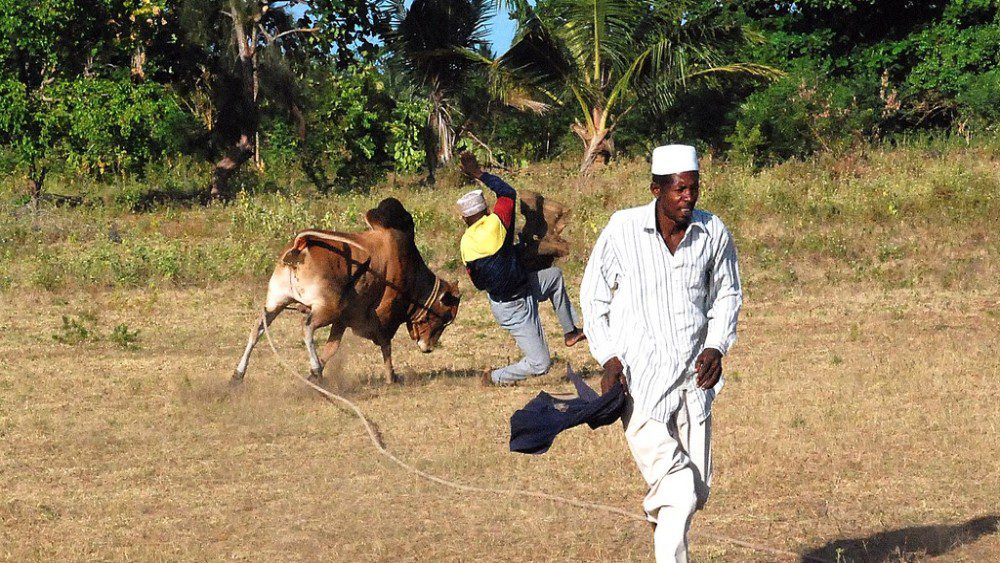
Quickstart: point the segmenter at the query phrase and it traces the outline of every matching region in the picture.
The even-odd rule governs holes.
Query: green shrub
[[[391,136],[391,147],[390,152],[393,163],[393,170],[398,173],[415,173],[422,168],[425,158],[421,136],[427,121],[428,112],[425,101],[410,100],[404,99],[397,102],[392,112],[392,118],[388,125]]]
[[[735,160],[757,166],[779,163],[790,158],[802,158],[819,150],[840,151],[859,141],[869,139],[876,133],[879,100],[866,91],[863,80],[851,83],[828,80],[816,71],[806,68],[792,72],[768,87],[749,96],[740,108],[734,131],[726,140],[731,144],[730,154]]]
[[[182,130],[193,127],[191,116],[183,111],[179,104],[164,86],[153,82],[134,83],[127,78],[82,77],[72,80],[54,82],[47,91],[47,99],[52,100],[44,119],[50,134],[50,147],[64,163],[66,170],[99,177],[124,171],[140,172],[145,164],[156,158],[182,150],[184,144]]]
[[[970,77],[965,89],[958,93],[957,100],[961,116],[973,127],[977,129],[990,129],[996,131],[1000,120],[1000,70],[996,69]]]
[[[65,315],[62,316],[62,325],[52,336],[53,340],[60,343],[70,345],[75,345],[84,342],[97,340],[98,336],[92,327],[88,325],[96,319],[91,315],[84,314],[77,318]]]
[[[128,350],[139,350],[140,330],[130,330],[127,324],[122,323],[115,326],[115,327],[109,336],[109,340],[123,349]]]

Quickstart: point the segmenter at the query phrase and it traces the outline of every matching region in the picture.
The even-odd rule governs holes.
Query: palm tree
[[[519,28],[512,48],[497,61],[497,74],[509,76],[495,81],[531,89],[537,98],[570,100],[579,105],[580,113],[571,130],[583,141],[584,151],[579,172],[586,174],[598,157],[608,160],[614,153],[613,134],[617,123],[640,103],[662,108],[669,107],[677,94],[695,80],[714,80],[724,74],[739,74],[771,78],[780,75],[779,71],[763,65],[732,61],[732,53],[756,38],[735,24],[729,24],[720,16],[718,3],[698,2],[694,0],[538,0],[534,8],[525,0],[508,0],[508,4]]]
[[[433,183],[436,165],[451,160],[456,137],[456,123],[460,120],[458,100],[481,67],[470,53],[488,59],[487,20],[495,9],[493,0],[414,0],[408,9],[403,0],[392,0],[390,10],[391,30],[388,37],[387,46],[391,54],[390,64],[406,75],[419,92],[427,98],[429,110],[425,140],[429,184]]]

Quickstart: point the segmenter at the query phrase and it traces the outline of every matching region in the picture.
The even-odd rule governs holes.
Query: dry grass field
[[[0,559],[15,561],[197,561],[230,559],[272,561],[651,561],[651,532],[644,523],[540,500],[459,493],[417,478],[380,459],[354,415],[323,400],[282,370],[264,343],[254,353],[245,384],[232,389],[227,382],[263,296],[265,274],[189,283],[181,260],[180,280],[153,276],[130,283],[79,280],[81,270],[49,271],[31,265],[46,250],[69,254],[88,247],[88,219],[81,212],[59,211],[24,257],[5,250],[0,259],[8,275],[0,318]],[[800,171],[780,169],[747,179],[721,171],[715,180],[758,194],[755,198],[707,192],[705,206],[731,216],[741,253],[747,295],[738,342],[726,361],[727,385],[715,406],[715,481],[709,507],[694,518],[694,561],[773,561],[777,557],[717,540],[722,535],[833,561],[1000,561],[1000,285],[997,280],[997,154],[970,152],[932,161],[915,153],[851,165],[846,175],[885,198],[905,188],[918,191],[912,198],[857,202],[835,190],[816,201],[839,201],[844,211],[828,216],[760,194],[761,182],[794,183]],[[596,381],[596,368],[585,347],[552,346],[557,361],[549,374],[516,388],[488,389],[478,386],[477,371],[517,356],[513,341],[494,324],[483,296],[467,290],[457,319],[433,354],[421,355],[401,330],[394,357],[406,384],[389,388],[382,383],[378,349],[366,341],[349,340],[326,386],[357,401],[376,424],[391,451],[427,471],[466,484],[543,491],[638,511],[645,490],[618,427],[572,429],[543,457],[508,453],[508,416],[541,389],[567,391],[566,361]],[[586,249],[610,210],[645,198],[637,165],[587,186],[572,233],[578,255],[565,266],[575,300]],[[969,169],[987,195],[957,207],[918,208],[924,188],[958,198],[950,184],[895,185],[886,170],[912,168],[924,179],[952,165]],[[201,221],[230,213],[213,208],[117,216],[124,234],[162,232],[191,241],[213,234]],[[458,229],[436,233],[421,222],[450,195],[430,201],[417,231],[434,266],[457,274],[447,255]],[[292,365],[307,371],[298,313],[284,313],[272,327],[278,347]],[[543,187],[548,170],[521,174],[524,187]],[[558,342],[558,324],[547,310],[550,344]],[[570,182],[552,191],[573,202]],[[56,218],[72,233],[50,234]]]

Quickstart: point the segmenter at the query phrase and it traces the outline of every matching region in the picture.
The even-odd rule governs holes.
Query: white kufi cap
[[[456,202],[463,217],[470,217],[486,209],[486,203],[482,190],[476,189],[465,194],[460,198]]]
[[[697,151],[693,146],[675,144],[656,147],[653,151],[651,161],[651,173],[656,176],[667,175],[699,170]]]

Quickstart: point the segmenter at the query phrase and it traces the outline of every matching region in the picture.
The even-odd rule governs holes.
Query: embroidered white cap
[[[486,202],[482,190],[476,189],[465,194],[460,198],[456,202],[463,217],[469,217],[478,213],[486,209]]]
[[[675,144],[656,147],[653,151],[651,161],[651,174],[659,176],[699,170],[697,151],[693,146]]]

